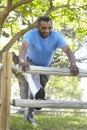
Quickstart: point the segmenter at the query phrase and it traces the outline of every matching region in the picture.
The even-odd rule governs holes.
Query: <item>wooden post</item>
[[[5,52],[4,54],[3,52],[3,57],[2,61],[3,65],[2,73],[1,86],[1,100],[2,102],[0,106],[0,130],[9,130],[10,128],[9,127],[10,125],[9,121],[10,123],[9,117],[10,119],[10,104],[11,90],[11,75],[12,75],[11,71],[12,65],[11,67],[12,63],[12,57],[11,53],[7,52]]]

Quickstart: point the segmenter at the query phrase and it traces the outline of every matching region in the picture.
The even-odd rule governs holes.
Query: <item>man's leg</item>
[[[33,98],[38,99],[44,99],[45,95],[45,94],[42,84],[40,82],[40,75],[38,74],[28,74],[27,79],[29,86],[31,92],[33,96]],[[28,56],[27,59],[29,63],[29,65],[34,65],[32,61],[33,60],[28,59],[30,58]]]
[[[34,119],[34,108],[31,108],[27,107],[26,109],[25,107],[24,116],[24,120],[27,121],[31,122],[31,123],[35,122]],[[28,97],[29,99],[33,99],[33,97],[29,89],[28,92]]]
[[[24,116],[24,121],[28,121],[34,125],[34,126],[38,126],[39,125],[35,122],[34,115],[34,108],[29,107],[31,108],[29,108],[28,106],[26,109],[25,107]],[[33,97],[29,88],[28,93],[28,97],[29,99],[33,99]]]
[[[29,88],[28,89],[28,98],[31,99],[44,99],[45,95],[45,93],[43,88],[40,82],[40,78],[38,74],[26,74],[25,77],[28,83]],[[27,121],[31,122],[32,124],[36,125],[36,123],[34,119],[34,108],[25,108],[24,116],[24,120]],[[41,108],[35,108],[39,110]]]
[[[48,81],[50,77],[50,75],[46,75],[42,74],[40,76],[40,82],[43,87],[44,88],[45,88],[46,84]]]
[[[38,99],[44,99],[45,94],[44,91],[43,87],[40,82],[40,78],[39,74],[26,74],[25,77],[28,83],[29,89],[31,91],[33,98]]]

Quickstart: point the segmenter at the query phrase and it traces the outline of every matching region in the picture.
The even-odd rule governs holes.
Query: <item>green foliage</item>
[[[67,27],[75,32],[75,36],[71,38],[82,40],[83,37],[87,35],[87,15],[87,8],[86,1],[84,0],[77,0],[79,1],[73,0],[69,1],[69,4],[67,0],[62,1],[58,0],[51,1],[54,3],[50,3],[52,2],[48,0],[33,0],[29,3],[26,3],[26,0],[25,3],[17,7],[13,10],[9,12],[5,20],[3,25],[1,34],[6,37],[9,37],[10,41],[14,37],[17,32],[21,32],[22,30],[23,29],[29,26],[35,22],[39,16],[45,15],[49,15],[52,19],[53,20],[54,28],[55,29],[59,31],[64,27],[66,26]],[[5,0],[1,0],[1,4],[0,9],[1,14],[2,14],[7,5],[7,2],[9,2]],[[18,0],[14,0],[16,1],[12,1],[12,6],[20,2],[22,2]],[[12,42],[15,42],[17,45],[16,41],[20,39],[19,38],[15,41]],[[10,6],[9,4],[9,8],[11,8]],[[22,37],[22,36],[23,35],[19,36]],[[14,49],[15,51],[15,48]]]
[[[6,0],[0,0],[0,6],[4,6],[8,3],[7,2]],[[0,9],[1,9],[1,8],[0,7]]]
[[[48,93],[47,97],[49,98],[53,98],[61,100],[81,100],[82,90],[83,89],[79,88],[79,79],[75,77],[70,77],[66,76],[62,77],[56,76],[52,76],[47,86],[47,95]]]
[[[62,51],[61,49],[57,49],[57,50],[54,55],[53,58],[51,65],[53,67],[64,67],[68,66],[68,60],[66,56]]]
[[[54,0],[53,3],[54,8],[55,8],[49,15],[52,19],[54,23],[54,28],[58,28],[59,29],[66,25],[68,27],[73,28],[76,32],[77,33],[76,37],[81,39],[85,35],[87,35],[87,27],[86,29],[87,22],[86,1],[84,0],[85,1],[81,0],[75,1],[71,0],[70,2],[70,6],[68,8],[67,1],[67,0],[62,1],[58,0]],[[23,24],[29,25],[29,24],[34,22],[40,16],[44,15],[46,13],[50,6],[50,4],[48,0],[34,0],[28,4],[26,4],[26,3],[18,7],[14,10],[10,12],[7,18],[4,23],[4,28],[9,28],[11,32],[14,32],[9,34],[11,35],[12,34],[16,34],[19,30],[20,32],[22,25]],[[1,5],[6,5],[6,0],[2,0],[4,1],[1,1]],[[11,4],[15,4],[20,1],[18,0],[16,0],[11,2],[13,3]],[[1,12],[3,8],[0,8]]]
[[[87,6],[85,1],[81,0],[82,1],[78,0],[78,2],[71,0],[73,1],[70,1],[71,6],[68,8],[67,9],[67,5],[58,9],[58,10],[53,11],[50,15],[52,18],[54,22],[54,27],[55,25],[56,30],[60,30],[62,28],[60,27],[67,26],[69,28],[71,28],[75,31],[76,35],[76,37],[74,38],[81,40],[82,40],[82,39],[86,34],[87,36],[87,12],[86,10]],[[63,6],[66,2],[67,1],[59,2],[56,1],[55,4],[55,6],[59,6],[61,5]],[[81,8],[78,7],[80,6]]]

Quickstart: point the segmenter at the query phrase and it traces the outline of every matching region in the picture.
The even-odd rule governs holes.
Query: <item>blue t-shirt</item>
[[[55,31],[51,31],[51,34],[46,38],[45,39],[41,37],[41,35],[39,33],[37,28],[36,28],[34,29],[33,29],[27,32],[24,36],[23,41],[27,41],[25,42],[29,43],[29,49],[27,50],[27,54],[26,54],[29,59],[31,59],[34,64],[40,66],[49,66],[50,64],[55,51],[57,48],[61,48],[67,45],[67,44],[61,34]]]

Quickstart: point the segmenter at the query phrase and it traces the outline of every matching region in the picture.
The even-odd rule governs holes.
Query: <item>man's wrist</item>
[[[22,63],[23,63],[27,60],[21,58],[20,61]]]

